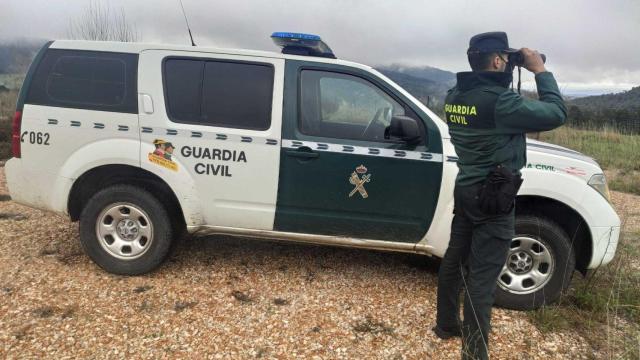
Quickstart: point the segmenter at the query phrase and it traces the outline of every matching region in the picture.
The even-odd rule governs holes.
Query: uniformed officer
[[[497,279],[505,262],[514,232],[514,198],[520,183],[520,170],[526,163],[526,133],[551,130],[563,124],[566,117],[566,109],[553,74],[546,71],[543,59],[537,51],[524,48],[517,50],[509,48],[507,36],[505,32],[491,32],[476,35],[471,38],[467,54],[472,71],[457,73],[457,85],[449,91],[445,101],[445,113],[452,141],[458,156],[459,173],[456,179],[454,194],[455,207],[450,242],[440,267],[438,284],[436,325],[433,329],[437,336],[444,339],[462,335],[462,355],[464,359],[487,359],[491,312]],[[535,74],[539,100],[528,99],[509,89],[512,78],[512,67],[508,65],[509,54],[520,51],[523,56],[525,69]],[[463,284],[465,288],[464,297],[463,322],[459,321],[459,294]]]

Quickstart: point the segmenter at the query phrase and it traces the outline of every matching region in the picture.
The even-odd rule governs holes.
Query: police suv
[[[283,53],[133,43],[58,41],[47,43],[35,57],[22,86],[13,123],[13,158],[6,163],[6,177],[12,199],[28,206],[64,214],[79,222],[81,244],[91,259],[108,272],[132,275],[150,272],[164,261],[175,238],[185,230],[192,234],[215,234],[443,256],[448,244],[453,213],[453,187],[458,168],[446,124],[410,94],[371,67],[336,59],[327,45],[314,35],[275,32],[272,37]],[[610,262],[615,253],[621,223],[611,205],[603,171],[593,159],[564,147],[528,140],[528,160],[516,207],[516,234],[499,280],[497,304],[514,309],[530,309],[555,300],[568,285],[575,268],[583,273]]]

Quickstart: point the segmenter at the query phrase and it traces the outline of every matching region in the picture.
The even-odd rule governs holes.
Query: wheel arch
[[[580,271],[583,275],[586,274],[587,267],[593,255],[593,241],[591,233],[587,223],[581,214],[569,205],[555,199],[537,195],[523,195],[516,198],[516,215],[537,215],[548,219],[556,223],[565,231],[569,238],[576,257],[576,269]]]
[[[98,166],[86,171],[79,177],[74,182],[69,193],[67,204],[67,210],[70,217],[73,221],[79,220],[81,214],[88,201],[97,191],[116,184],[127,184],[137,186],[157,195],[159,201],[165,205],[167,210],[174,221],[174,225],[184,227],[186,223],[182,206],[177,196],[168,184],[159,176],[141,168],[129,165],[117,164],[110,164]]]

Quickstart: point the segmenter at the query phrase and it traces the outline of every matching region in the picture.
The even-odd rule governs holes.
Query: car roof
[[[49,48],[56,49],[82,50],[99,51],[130,53],[135,53],[139,54],[144,51],[151,50],[157,50],[204,53],[234,55],[257,57],[298,60],[314,62],[337,64],[361,68],[370,69],[372,67],[362,64],[343,60],[311,56],[305,56],[284,54],[277,52],[255,50],[239,49],[209,47],[151,43],[100,41],[70,40],[55,40]]]

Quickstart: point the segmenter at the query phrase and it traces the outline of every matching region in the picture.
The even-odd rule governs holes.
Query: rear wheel
[[[91,259],[108,272],[126,275],[136,275],[148,272],[159,266],[166,257],[170,250],[173,236],[172,222],[164,205],[146,190],[130,185],[116,185],[100,191],[91,198],[83,210],[80,219],[80,239],[83,247]]]
[[[519,310],[526,310],[535,309],[543,305],[556,301],[568,286],[575,268],[575,256],[569,239],[565,232],[557,224],[550,220],[539,216],[526,215],[516,217],[515,231],[516,235],[512,241],[506,262],[498,279],[495,303],[502,307]]]

